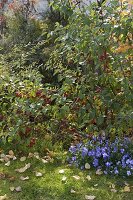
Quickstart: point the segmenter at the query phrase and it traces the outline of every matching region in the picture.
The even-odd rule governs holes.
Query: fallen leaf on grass
[[[10,155],[6,155],[6,158],[11,159],[14,157]]]
[[[97,197],[95,196],[89,195],[85,195],[85,199],[88,200],[93,200]]]
[[[18,187],[14,188],[16,187],[10,187],[10,191],[11,191],[14,192],[12,191],[21,192],[22,190],[22,189],[19,185]]]
[[[39,155],[33,156],[37,159],[40,160],[40,159]]]
[[[76,193],[76,191],[72,189],[71,190],[70,192],[73,193],[71,194]]]
[[[10,166],[10,161],[9,161],[4,165],[6,166]]]
[[[66,182],[67,178],[68,177],[63,176],[62,181],[62,182]]]
[[[34,156],[36,159],[40,159],[39,154],[40,153],[36,152],[35,151]]]
[[[44,175],[40,172],[36,172],[35,175],[37,177],[42,177]]]
[[[14,156],[13,159],[14,160],[18,159]]]
[[[0,196],[0,200],[7,200],[7,195],[5,194],[4,196]]]
[[[55,162],[54,161],[54,159],[52,158],[48,161],[51,163]]]
[[[90,169],[91,168],[89,163],[86,163],[85,165],[85,169]]]
[[[14,170],[17,172],[21,173],[25,172],[29,167],[30,169],[31,164],[29,163],[25,165],[25,167],[18,169]]]
[[[29,153],[28,158],[31,158],[35,155],[33,153]]]
[[[89,182],[91,179],[90,174],[89,176],[88,174],[86,178]]]
[[[99,184],[95,184],[94,187],[97,187],[98,185]]]
[[[129,186],[125,186],[123,191],[126,192],[130,192],[131,191]]]
[[[19,186],[15,188],[16,192],[21,192],[22,190],[23,189]]]
[[[10,187],[10,191],[12,191],[12,193],[15,189],[15,187]]]
[[[3,158],[5,162],[8,162],[9,160],[10,159],[6,156]]]
[[[0,172],[0,179],[5,179],[6,177],[6,175],[5,174]]]
[[[24,162],[26,159],[25,155],[24,157],[21,157],[20,160],[22,162]]]
[[[29,176],[25,177],[21,176],[20,179],[20,180],[25,181],[25,180],[29,180]]]
[[[2,151],[4,150],[0,149],[0,153],[4,152]]]
[[[6,155],[7,158],[12,159],[14,157],[14,153],[11,149],[8,154],[9,155]]]
[[[129,183],[125,182],[123,183],[127,186],[129,186]]]
[[[72,177],[76,180],[80,180],[80,177],[77,175],[73,176]]]
[[[38,152],[34,152],[34,156],[39,156],[39,153]]]
[[[115,189],[115,184],[111,184],[109,187],[113,189]]]
[[[9,155],[13,157],[14,156],[14,152],[11,150],[9,150]]]
[[[0,153],[0,157],[3,158],[5,157],[5,154],[3,152],[1,155]]]
[[[64,169],[60,169],[62,170],[59,170],[59,174],[64,174]]]
[[[99,169],[96,171],[96,175],[102,175],[103,173],[104,172],[100,169]]]
[[[15,182],[16,178],[17,177],[12,176],[8,177],[9,181],[13,182],[14,180]]]
[[[48,161],[44,159],[41,159],[42,163],[46,164],[47,162],[48,164]]]
[[[116,193],[118,191],[114,188],[113,188],[109,191]]]

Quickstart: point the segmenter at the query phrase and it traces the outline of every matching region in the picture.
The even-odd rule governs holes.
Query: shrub
[[[18,74],[18,75],[12,73],[8,73],[8,68],[6,72],[2,72],[0,82],[0,107],[1,121],[0,125],[1,131],[1,136],[5,136],[6,137],[8,136],[13,137],[15,133],[17,133],[22,129],[28,134],[29,134],[31,127],[30,128],[31,124],[29,126],[30,118],[30,114],[28,113],[32,112],[36,113],[37,109],[39,109],[39,104],[37,108],[36,102],[36,93],[41,87],[41,77],[38,72],[34,71],[30,71],[30,75],[28,71],[23,71]],[[38,114],[39,116],[39,110],[36,115]],[[36,107],[36,109],[33,109],[33,107]],[[34,102],[36,104],[33,106]],[[32,105],[31,107],[29,106]],[[26,126],[27,123],[27,128]]]
[[[10,72],[1,79],[1,112],[6,116],[4,120],[2,115],[1,129],[3,133],[14,137],[19,135],[19,139],[23,140],[27,137],[25,141],[29,142],[31,134],[34,139],[37,134],[46,133],[50,134],[53,143],[59,141],[63,142],[65,148],[69,147],[71,142],[74,140],[74,144],[84,140],[86,136],[97,135],[103,131],[109,138],[113,139],[116,135],[121,138],[132,134],[133,115],[132,108],[132,80],[131,51],[132,47],[131,42],[132,32],[130,23],[132,19],[131,15],[126,4],[120,4],[115,0],[110,1],[109,6],[103,4],[100,9],[96,7],[98,4],[92,4],[88,7],[80,9],[76,7],[71,7],[70,2],[62,0],[63,3],[60,7],[60,1],[56,0],[52,5],[54,11],[60,12],[66,22],[58,20],[55,24],[49,25],[50,20],[46,20],[42,23],[38,34],[36,23],[35,24],[35,29],[29,26],[26,38],[30,37],[29,40],[20,40],[18,32],[22,30],[18,26],[13,29],[20,29],[17,33],[19,44],[16,40],[11,46],[2,49],[2,66],[7,67]],[[35,30],[35,37],[32,41],[31,34],[31,30]],[[18,24],[23,25],[19,19],[12,19],[17,20]],[[38,133],[34,130],[39,126],[40,127]],[[13,22],[11,28],[15,26]],[[40,71],[43,76],[40,77]],[[28,77],[30,73],[32,78]],[[22,37],[25,38],[23,32]]]
[[[88,8],[79,9],[72,7],[74,11],[68,19],[68,24],[65,26],[56,22],[56,28],[53,33],[57,38],[55,41],[56,46],[53,51],[47,64],[48,69],[52,68],[54,72],[58,77],[58,81],[61,86],[61,91],[67,85],[71,85],[73,89],[71,90],[69,98],[73,101],[73,96],[78,98],[82,101],[84,101],[84,107],[80,102],[78,113],[75,110],[76,116],[75,124],[78,122],[78,127],[85,130],[89,133],[98,134],[100,133],[98,132],[104,130],[107,135],[112,135],[112,137],[119,135],[123,136],[132,134],[132,126],[133,122],[132,109],[132,95],[133,89],[132,84],[131,49],[132,51],[131,39],[132,35],[131,24],[132,13],[126,3],[120,4],[118,1],[112,0],[109,5],[103,4],[100,9],[97,9],[96,4],[91,4]],[[57,0],[58,3],[57,10],[60,10],[59,1]],[[72,104],[67,103],[67,107],[71,110],[70,105]],[[62,12],[67,14],[68,10],[64,10]],[[65,0],[61,7],[65,5]],[[56,9],[56,4],[54,8]]]

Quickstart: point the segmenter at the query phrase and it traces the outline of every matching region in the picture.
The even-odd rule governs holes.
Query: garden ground
[[[5,166],[5,162],[0,162],[0,200],[5,195],[4,199],[17,200],[78,200],[90,199],[105,200],[132,200],[133,192],[133,180],[130,178],[117,177],[117,176],[112,177],[103,175],[96,175],[94,170],[88,170],[82,171],[66,164],[62,164],[56,161],[45,163],[42,162],[42,160],[35,156],[31,156],[31,158],[26,157],[22,157],[24,161],[20,161],[19,157],[15,160],[11,160],[9,166]],[[32,164],[28,169],[21,173],[14,171],[17,169],[22,169],[28,163]],[[20,180],[27,177],[28,180]],[[18,192],[16,191],[18,188]]]

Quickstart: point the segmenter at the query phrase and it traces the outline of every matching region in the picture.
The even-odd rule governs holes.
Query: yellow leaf
[[[130,187],[129,186],[125,186],[124,188],[124,192],[130,192]]]
[[[128,10],[124,10],[121,12],[121,16],[125,16],[130,14],[130,11]]]
[[[128,50],[133,48],[133,46],[132,46],[128,44],[123,44],[125,45],[121,45],[114,51],[117,53],[123,53],[127,51]]]
[[[131,0],[120,0],[120,2],[125,3],[123,2],[128,2],[129,5],[133,5],[133,1]]]
[[[4,196],[0,196],[0,200],[6,200],[7,199],[7,195],[5,194]]]

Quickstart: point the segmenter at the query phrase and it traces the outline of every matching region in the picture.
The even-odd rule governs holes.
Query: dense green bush
[[[12,141],[16,140],[22,142],[31,147],[37,143],[36,140],[48,134],[53,143],[61,141],[67,149],[71,142],[77,143],[81,140],[91,137],[92,135],[105,134],[109,137],[112,138],[118,135],[122,137],[127,134],[129,137],[133,130],[133,112],[132,107],[133,97],[131,52],[132,48],[131,42],[132,34],[131,19],[132,21],[132,10],[130,13],[126,4],[119,5],[118,1],[112,0],[110,6],[102,5],[99,9],[95,3],[88,7],[80,9],[63,1],[64,3],[60,5],[60,1],[55,1],[56,4],[51,4],[53,10],[58,12],[63,16],[62,21],[58,20],[55,24],[50,25],[50,18],[42,22],[34,22],[32,30],[32,19],[26,30],[26,38],[25,33],[19,34],[20,29],[16,23],[23,25],[19,18],[13,18],[14,23],[9,25],[9,35],[7,34],[7,42],[8,38],[12,38],[8,48],[8,43],[1,47],[1,62],[0,107],[0,124],[1,136],[5,136]],[[34,31],[33,37],[30,36]],[[13,30],[19,31],[14,33]],[[63,22],[66,18],[66,23]]]
[[[72,84],[74,88],[74,95],[85,101],[85,105],[81,108],[81,103],[78,112],[79,119],[76,116],[76,122],[80,121],[77,127],[82,127],[86,129],[87,133],[94,132],[99,133],[100,130],[104,130],[108,135],[113,135],[118,134],[123,135],[132,133],[132,126],[133,122],[132,111],[133,94],[132,81],[132,72],[131,53],[132,47],[131,43],[132,33],[131,21],[132,15],[132,10],[129,11],[126,3],[121,5],[116,1],[111,1],[109,6],[103,5],[99,8],[94,4],[87,8],[78,9],[76,8],[68,20],[68,23],[65,27],[56,22],[56,28],[53,34],[58,35],[56,41],[56,47],[51,56],[47,64],[49,68],[53,67],[54,71],[58,74],[58,81],[64,84],[69,80],[71,81],[72,74],[76,71],[76,78],[74,74],[75,83]],[[66,14],[69,11],[65,10]],[[59,5],[57,9],[61,8]]]

